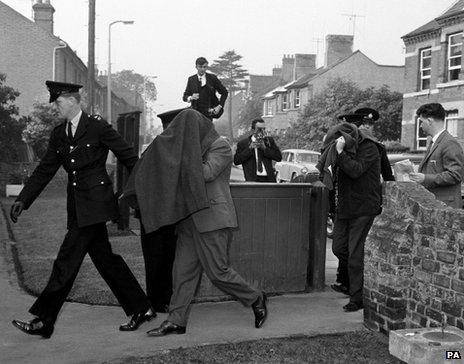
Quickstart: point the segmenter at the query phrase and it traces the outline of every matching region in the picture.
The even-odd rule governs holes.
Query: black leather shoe
[[[347,305],[343,306],[343,308],[345,311],[346,312],[354,312],[364,308],[362,303],[350,302]]]
[[[13,326],[26,333],[32,335],[39,335],[46,339],[50,338],[54,330],[54,326],[52,325],[46,324],[38,318],[35,318],[29,322],[26,322],[18,320],[13,320],[12,322]]]
[[[341,284],[332,284],[330,287],[334,290],[341,293],[346,294],[344,295],[349,295],[349,288]]]
[[[145,322],[151,321],[152,319],[156,318],[156,314],[151,308],[147,310],[147,311],[139,313],[133,315],[128,323],[122,324],[119,328],[120,331],[133,331],[137,330],[140,326],[142,324]]]
[[[262,326],[267,318],[268,314],[267,306],[266,305],[267,297],[264,292],[252,305],[252,307],[255,317],[255,327],[258,328],[262,327]]]
[[[150,330],[147,332],[148,336],[157,337],[164,336],[170,334],[185,334],[186,330],[186,328],[182,326],[177,325],[169,321],[165,320],[159,327],[154,329]]]

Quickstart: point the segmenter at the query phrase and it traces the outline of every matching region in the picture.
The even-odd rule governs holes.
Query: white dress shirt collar
[[[442,129],[442,130],[438,132],[438,133],[433,136],[432,141],[434,143],[436,142],[438,138],[445,130],[446,129]]]

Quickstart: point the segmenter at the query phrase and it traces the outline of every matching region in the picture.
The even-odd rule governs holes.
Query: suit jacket
[[[256,159],[254,149],[250,149],[249,146],[251,142],[251,136],[249,136],[241,140],[237,144],[237,148],[234,157],[234,164],[238,165],[242,164],[244,175],[246,181],[257,181],[257,172]],[[268,175],[268,182],[276,182],[276,180],[272,160],[278,162],[282,160],[282,156],[280,151],[273,138],[266,136],[264,140],[266,147],[262,150],[258,149],[258,153],[261,153],[262,163],[263,163]]]
[[[138,158],[136,153],[110,125],[99,116],[90,116],[83,112],[73,139],[73,143],[71,143],[66,133],[66,121],[54,128],[51,134],[47,151],[27,182],[16,201],[23,201],[25,210],[29,207],[53,177],[61,165],[68,174],[67,197],[68,227],[76,223],[80,227],[86,226],[115,219],[119,216],[118,204],[113,191],[112,182],[107,173],[105,166],[109,149],[113,152],[121,163],[130,169],[134,166]]]
[[[337,159],[336,163],[338,171],[338,178],[337,182],[338,190],[337,208],[336,213],[338,218],[343,219],[350,219],[365,216],[376,215],[381,212],[381,206],[382,198],[380,177],[381,171],[381,160],[379,150],[375,142],[369,139],[364,139],[359,142],[355,155],[351,155],[345,151],[337,155]]]
[[[425,178],[423,185],[441,201],[452,207],[458,208],[462,208],[461,186],[464,176],[464,154],[462,148],[454,137],[450,135],[448,131],[445,130],[427,152],[420,164],[418,171],[425,174]]]
[[[203,165],[203,172],[207,195],[210,203],[210,207],[199,211],[193,214],[192,218],[197,229],[200,233],[218,230],[225,228],[233,228],[238,226],[235,208],[230,191],[230,184],[229,186],[232,162],[232,152],[230,146],[226,140],[220,137],[213,142],[205,154]]]
[[[205,109],[216,107],[218,105],[224,106],[226,100],[228,95],[228,91],[222,84],[215,74],[207,73],[205,74],[206,80],[206,91],[209,97],[209,100],[200,99],[192,102],[192,107],[197,110],[201,112],[205,111]],[[201,84],[198,78],[197,74],[189,76],[186,88],[183,95],[183,101],[188,103],[188,97],[195,93],[199,93],[201,88]],[[220,99],[217,98],[216,93],[220,93]]]

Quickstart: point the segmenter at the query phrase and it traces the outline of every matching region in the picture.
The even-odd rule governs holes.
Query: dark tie
[[[261,150],[258,149],[257,151],[258,161],[258,167],[257,165],[258,172],[262,172],[263,170],[263,166],[261,154],[262,153]]]
[[[71,120],[70,122],[69,120],[67,129],[68,139],[71,141],[73,141],[72,126]]]

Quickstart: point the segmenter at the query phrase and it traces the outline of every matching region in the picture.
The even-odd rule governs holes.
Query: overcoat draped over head
[[[202,158],[208,148],[219,136],[215,130],[212,121],[193,109],[187,109],[177,115],[171,122],[166,130],[154,139],[135,166],[126,185],[123,196],[128,199],[130,205],[135,208],[139,208],[142,222],[147,233],[152,232],[163,226],[173,224],[203,209],[210,207],[210,203],[206,193],[205,180],[203,175]]]

